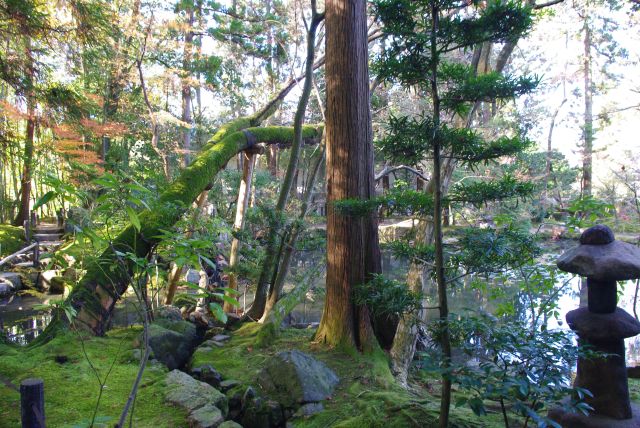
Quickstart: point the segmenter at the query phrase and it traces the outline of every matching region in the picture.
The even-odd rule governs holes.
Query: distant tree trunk
[[[592,54],[591,56],[592,31],[590,25],[588,12],[586,12],[584,27],[584,63],[583,67],[585,99],[584,125],[583,136],[583,160],[582,183],[582,196],[591,196],[592,192],[592,173],[593,141],[594,134],[593,123],[593,95],[592,72]]]
[[[32,170],[33,165],[34,137],[36,120],[35,113],[35,107],[36,101],[34,93],[35,75],[35,68],[31,43],[31,39],[27,36],[25,42],[25,55],[27,59],[27,93],[26,97],[27,101],[27,116],[26,132],[21,182],[20,203],[18,212],[13,224],[17,226],[22,226],[25,220],[29,219],[31,192]]]
[[[403,385],[407,385],[408,372],[414,357],[419,327],[426,317],[426,312],[423,308],[415,313],[409,313],[404,315],[401,319],[398,325],[393,345],[390,351],[392,366],[392,370],[396,378]],[[412,292],[421,293],[428,289],[424,265],[415,261],[411,261],[407,278],[407,283],[408,287]],[[420,242],[432,242],[433,238],[433,222],[429,219],[421,219],[417,225],[416,235]]]
[[[312,169],[306,188],[301,209],[297,220],[294,224],[288,237],[281,260],[280,265],[277,271],[271,293],[269,295],[262,318],[260,320],[261,323],[271,321],[272,310],[280,298],[295,250],[295,245],[299,236],[304,231],[304,219],[308,212],[310,203],[313,193],[313,189],[318,172],[325,156],[325,146],[322,151]]]
[[[375,347],[375,340],[368,310],[353,303],[352,289],[354,285],[364,283],[367,279],[367,259],[369,239],[369,219],[338,214],[333,202],[350,198],[363,199],[368,197],[373,179],[369,161],[371,138],[368,67],[367,19],[366,0],[328,0],[326,4],[326,64],[325,68],[327,91],[326,127],[327,161],[327,269],[325,305],[320,325],[316,334],[316,340],[332,346],[341,346],[369,351]]]
[[[191,68],[193,49],[193,40],[194,36],[193,27],[195,20],[194,9],[192,5],[186,8],[187,21],[184,36],[183,59],[183,68],[181,78],[182,92],[182,109],[183,133],[183,148],[184,152],[183,161],[183,165],[186,166],[190,164],[191,142],[192,108],[192,99],[191,86],[189,80],[191,77]]]
[[[184,266],[179,267],[177,264],[172,262],[167,281],[167,293],[165,299],[165,304],[168,305],[172,304],[180,279],[186,272],[187,268]],[[195,204],[196,206],[189,223],[189,228],[185,234],[185,239],[190,239],[193,235],[199,216],[207,200],[208,190],[203,190],[196,199]]]
[[[253,172],[255,163],[256,152],[246,152],[242,155],[245,157],[243,164],[242,177],[239,187],[236,208],[236,213],[233,228],[234,231],[238,232],[242,230],[244,226],[245,215],[251,193]],[[229,268],[232,270],[237,265],[240,243],[239,238],[233,237],[229,259]],[[237,281],[237,275],[232,271],[229,276],[228,288],[234,290],[238,290]],[[224,301],[224,312],[230,312],[235,308],[230,304]]]
[[[125,27],[125,31],[126,37],[123,41],[120,37],[116,37],[116,41],[113,50],[113,60],[108,63],[108,73],[104,96],[103,109],[102,124],[106,125],[113,120],[118,108],[121,94],[124,88],[129,70],[130,50],[140,15],[141,0],[134,0],[132,7],[132,12],[131,19]],[[100,158],[105,161],[111,145],[111,137],[107,134],[103,134],[101,140]]]
[[[267,152],[267,156],[268,170],[272,177],[277,177],[278,171],[278,149],[275,145],[268,148]]]
[[[564,98],[554,113],[551,120],[547,141],[547,147],[545,167],[545,180],[544,197],[543,206],[547,206],[549,197],[548,193],[549,185],[549,181],[551,177],[552,165],[552,142],[553,132],[555,127],[555,123],[558,115],[563,105],[567,102],[567,98]]]

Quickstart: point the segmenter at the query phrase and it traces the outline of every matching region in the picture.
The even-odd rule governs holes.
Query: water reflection
[[[33,340],[41,333],[51,320],[51,314],[47,311],[34,310],[34,306],[49,302],[49,299],[43,300],[37,297],[28,295],[13,295],[0,301],[0,328],[5,334],[9,341],[22,345],[25,345]]]
[[[467,276],[456,286],[450,289],[450,309],[452,313],[463,314],[470,310],[496,313],[505,303],[511,303],[515,311],[514,316],[524,320],[531,320],[530,297],[514,283],[514,275],[492,278]],[[311,285],[303,302],[294,309],[290,318],[292,324],[316,323],[320,321],[324,303],[325,276],[322,269],[316,269],[325,265],[325,253],[323,249],[305,251],[297,253],[291,265],[290,273],[284,288],[286,293],[303,281],[311,280]],[[50,313],[35,311],[32,306],[43,302],[36,297],[16,295],[9,299],[0,300],[0,324],[8,334],[10,340],[23,345],[34,339],[51,320]],[[579,277],[561,274],[556,277],[557,286],[567,283],[555,296],[559,316],[541,320],[550,329],[568,329],[565,320],[566,313],[581,306],[586,306],[586,289]],[[386,251],[382,256],[383,273],[390,279],[405,281],[409,265],[406,260],[395,258]],[[138,315],[132,303],[125,301],[118,304],[114,313],[113,325],[127,326],[138,322]],[[634,305],[636,294],[636,283],[631,281],[619,284],[619,306],[634,316]],[[640,337],[626,339],[627,355],[627,364],[631,366],[640,365]],[[559,254],[575,243],[563,242],[549,249],[539,262],[538,266],[552,265]],[[249,287],[239,299],[242,307],[250,307],[253,291]],[[477,280],[487,281],[490,285],[484,289],[476,286]],[[431,302],[437,301],[434,289],[427,297]],[[430,311],[429,316],[433,318],[437,317],[437,311]]]

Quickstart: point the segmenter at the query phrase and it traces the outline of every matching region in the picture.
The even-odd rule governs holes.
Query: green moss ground
[[[45,391],[45,411],[48,427],[87,427],[94,410],[99,389],[99,385],[83,354],[78,336],[68,332],[39,347],[21,348],[0,344],[0,375],[17,386],[24,378],[37,377],[44,379]],[[97,413],[106,426],[114,426],[127,399],[138,369],[138,361],[133,358],[133,343],[140,333],[140,328],[113,330],[104,338],[86,337],[85,349],[92,362],[104,377],[112,362],[116,362],[108,378]],[[164,403],[164,378],[167,370],[157,365],[150,365],[146,369],[135,405],[133,426],[138,427],[170,428],[187,427],[186,414],[182,410]],[[18,393],[0,384],[0,427],[20,427],[20,406]],[[64,364],[55,361],[60,355],[69,359]]]
[[[332,398],[324,402],[325,411],[306,419],[296,419],[292,421],[296,427],[311,428],[341,427],[358,428],[385,428],[430,427],[437,426],[439,398],[422,389],[411,392],[399,386],[391,376],[386,355],[381,352],[371,355],[350,354],[328,349],[312,342],[313,330],[286,329],[280,332],[270,345],[260,348],[255,345],[260,326],[256,324],[246,324],[236,331],[228,344],[221,348],[215,348],[205,352],[197,351],[192,362],[193,367],[209,363],[228,379],[235,379],[245,384],[255,384],[256,376],[265,361],[274,354],[289,349],[297,349],[311,354],[328,365],[337,373],[341,380]],[[497,414],[478,419],[468,408],[452,408],[452,427],[503,427]]]
[[[0,223],[0,257],[3,257],[13,253],[23,247],[25,243],[23,228]]]

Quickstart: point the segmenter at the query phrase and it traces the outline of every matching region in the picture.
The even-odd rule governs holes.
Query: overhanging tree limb
[[[110,244],[97,260],[88,266],[86,274],[73,290],[68,299],[77,312],[75,323],[100,335],[104,333],[116,302],[127,289],[133,265],[127,265],[125,270],[115,263],[118,253],[133,252],[138,257],[148,256],[154,246],[159,243],[161,231],[172,227],[180,218],[196,198],[230,159],[250,146],[248,135],[257,143],[272,144],[287,144],[293,140],[293,128],[273,126],[262,128],[256,127],[229,133],[221,138],[219,133],[212,140],[219,139],[214,145],[210,142],[196,158],[162,194],[157,205],[139,214],[141,227],[139,231],[132,225],[127,226]],[[302,132],[304,140],[318,139],[322,131],[321,125],[303,127]],[[231,129],[237,126],[232,123],[224,128]]]

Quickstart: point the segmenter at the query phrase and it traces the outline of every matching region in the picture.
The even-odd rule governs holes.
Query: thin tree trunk
[[[406,384],[409,369],[414,357],[416,343],[418,336],[418,328],[413,326],[417,323],[425,322],[426,312],[421,312],[417,314],[406,314],[400,319],[390,354],[392,358],[392,369],[397,378],[402,384]],[[421,292],[424,296],[428,295],[434,285],[432,281],[423,276],[425,268],[422,264],[411,262],[407,285],[413,292]],[[432,244],[434,239],[432,219],[421,219],[422,226],[419,222],[416,243],[424,245]],[[471,64],[476,74],[481,74],[485,69],[489,69],[488,65],[481,61],[490,47],[485,43],[476,46]],[[498,56],[494,71],[502,73],[518,41],[508,41],[503,47]],[[447,194],[456,165],[456,161],[452,158],[446,158],[444,165],[444,170],[442,174],[442,193]],[[470,127],[474,114],[477,109],[477,104],[465,118],[456,117],[456,127]],[[434,192],[433,178],[426,184],[426,191],[430,193]]]
[[[308,213],[310,201],[313,194],[313,189],[320,166],[324,160],[326,147],[323,145],[323,149],[315,163],[308,181],[305,193],[299,215],[289,235],[289,238],[284,249],[284,253],[275,278],[273,287],[266,304],[263,316],[260,320],[261,323],[271,321],[272,310],[280,298],[295,250],[295,245],[299,236],[304,230],[304,219]]]
[[[23,161],[23,167],[21,181],[20,203],[18,212],[13,224],[20,227],[29,217],[33,160],[34,146],[34,137],[36,120],[35,113],[35,107],[36,101],[34,93],[34,88],[35,68],[31,43],[31,39],[27,36],[25,43],[25,53],[27,60],[27,117],[26,132]]]
[[[244,226],[245,215],[248,205],[251,192],[254,167],[255,164],[256,152],[249,151],[242,154],[245,158],[243,163],[242,178],[239,186],[235,218],[233,226],[233,230],[237,232],[241,231]],[[232,271],[229,275],[228,289],[238,290],[237,281],[237,276],[233,269],[238,263],[238,257],[240,242],[238,238],[234,237],[232,241],[229,259],[229,267]],[[225,301],[223,308],[225,312],[231,312],[234,308],[231,304]]]
[[[165,304],[168,305],[172,304],[178,285],[180,279],[186,272],[186,266],[178,267],[177,263],[172,263],[168,276],[167,287],[167,294],[165,298]],[[193,235],[199,216],[206,201],[207,200],[208,190],[203,190],[196,199],[196,206],[189,223],[190,226],[185,234],[185,239],[190,239]]]
[[[155,113],[149,99],[142,68],[142,64],[146,50],[146,43],[151,30],[151,23],[150,23],[147,31],[139,58],[136,58],[137,67],[141,86],[143,92],[143,96],[148,112],[152,126],[152,136],[151,145],[154,151],[157,153],[161,160],[163,168],[163,173],[166,179],[170,179],[169,163],[166,154],[161,151],[159,147],[159,135],[160,127]]]
[[[582,196],[590,196],[592,193],[592,173],[593,143],[594,130],[593,127],[593,105],[592,68],[592,54],[591,56],[592,32],[589,20],[588,9],[585,13],[584,32],[584,63],[583,67],[584,79],[585,103],[583,139],[583,162],[582,185]],[[589,6],[589,2],[587,2],[587,9]]]
[[[548,197],[548,193],[549,181],[551,176],[552,158],[552,138],[556,120],[559,113],[563,105],[567,102],[567,98],[564,98],[554,113],[551,120],[547,141],[547,149],[545,167],[545,180],[544,201],[544,205],[546,206]]]
[[[187,19],[184,37],[183,60],[183,67],[181,79],[182,91],[182,110],[183,132],[183,148],[184,152],[183,161],[183,165],[186,166],[190,164],[191,142],[192,110],[192,100],[191,87],[189,80],[191,77],[191,68],[193,48],[193,36],[194,38],[193,25],[195,21],[194,7],[189,5],[186,9]]]
[[[294,180],[294,176],[298,168],[299,153],[302,143],[302,126],[304,122],[304,117],[312,88],[313,78],[313,68],[315,53],[315,39],[317,27],[324,18],[323,14],[317,13],[316,1],[312,0],[312,17],[307,36],[307,47],[305,71],[305,79],[301,96],[299,101],[294,119],[294,140],[291,148],[290,159],[275,209],[273,221],[269,229],[266,252],[256,289],[254,301],[246,315],[251,319],[258,320],[262,318],[269,295],[273,293],[273,287],[272,278],[277,267],[278,245],[278,236],[282,228],[284,211],[290,195]]]

